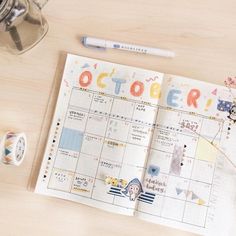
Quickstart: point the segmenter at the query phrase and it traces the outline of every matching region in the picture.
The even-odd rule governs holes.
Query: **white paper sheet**
[[[75,201],[116,213],[131,215],[153,222],[205,235],[219,217],[217,203],[224,198],[221,183],[222,163],[225,152],[233,161],[232,145],[236,140],[236,126],[233,121],[227,118],[232,104],[231,94],[223,87],[192,80],[181,77],[168,75],[153,71],[111,63],[73,55],[68,55],[56,108],[35,192]]]

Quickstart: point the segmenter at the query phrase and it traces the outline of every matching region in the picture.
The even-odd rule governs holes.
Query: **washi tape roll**
[[[1,140],[0,149],[0,155],[1,161],[5,164],[9,164],[19,166],[22,162],[25,156],[25,154],[27,146],[26,137],[24,133],[21,133],[7,132],[3,137]]]

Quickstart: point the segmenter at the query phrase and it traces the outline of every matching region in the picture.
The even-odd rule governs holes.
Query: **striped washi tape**
[[[4,164],[7,164],[19,166],[22,162],[24,158],[27,146],[27,144],[26,137],[24,133],[21,133],[7,132],[3,137],[1,141],[0,148],[0,152],[1,152],[0,156],[1,160]]]

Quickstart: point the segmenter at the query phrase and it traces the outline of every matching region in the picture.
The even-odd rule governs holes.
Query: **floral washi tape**
[[[105,183],[112,186],[117,187],[123,188],[127,185],[127,181],[123,179],[120,179],[109,176],[108,175],[105,179]]]

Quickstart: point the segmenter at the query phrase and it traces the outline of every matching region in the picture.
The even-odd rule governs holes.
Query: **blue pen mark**
[[[82,144],[84,134],[81,132],[80,131],[67,128],[63,128],[61,137],[59,145],[59,148],[70,150],[78,152],[80,152]]]

